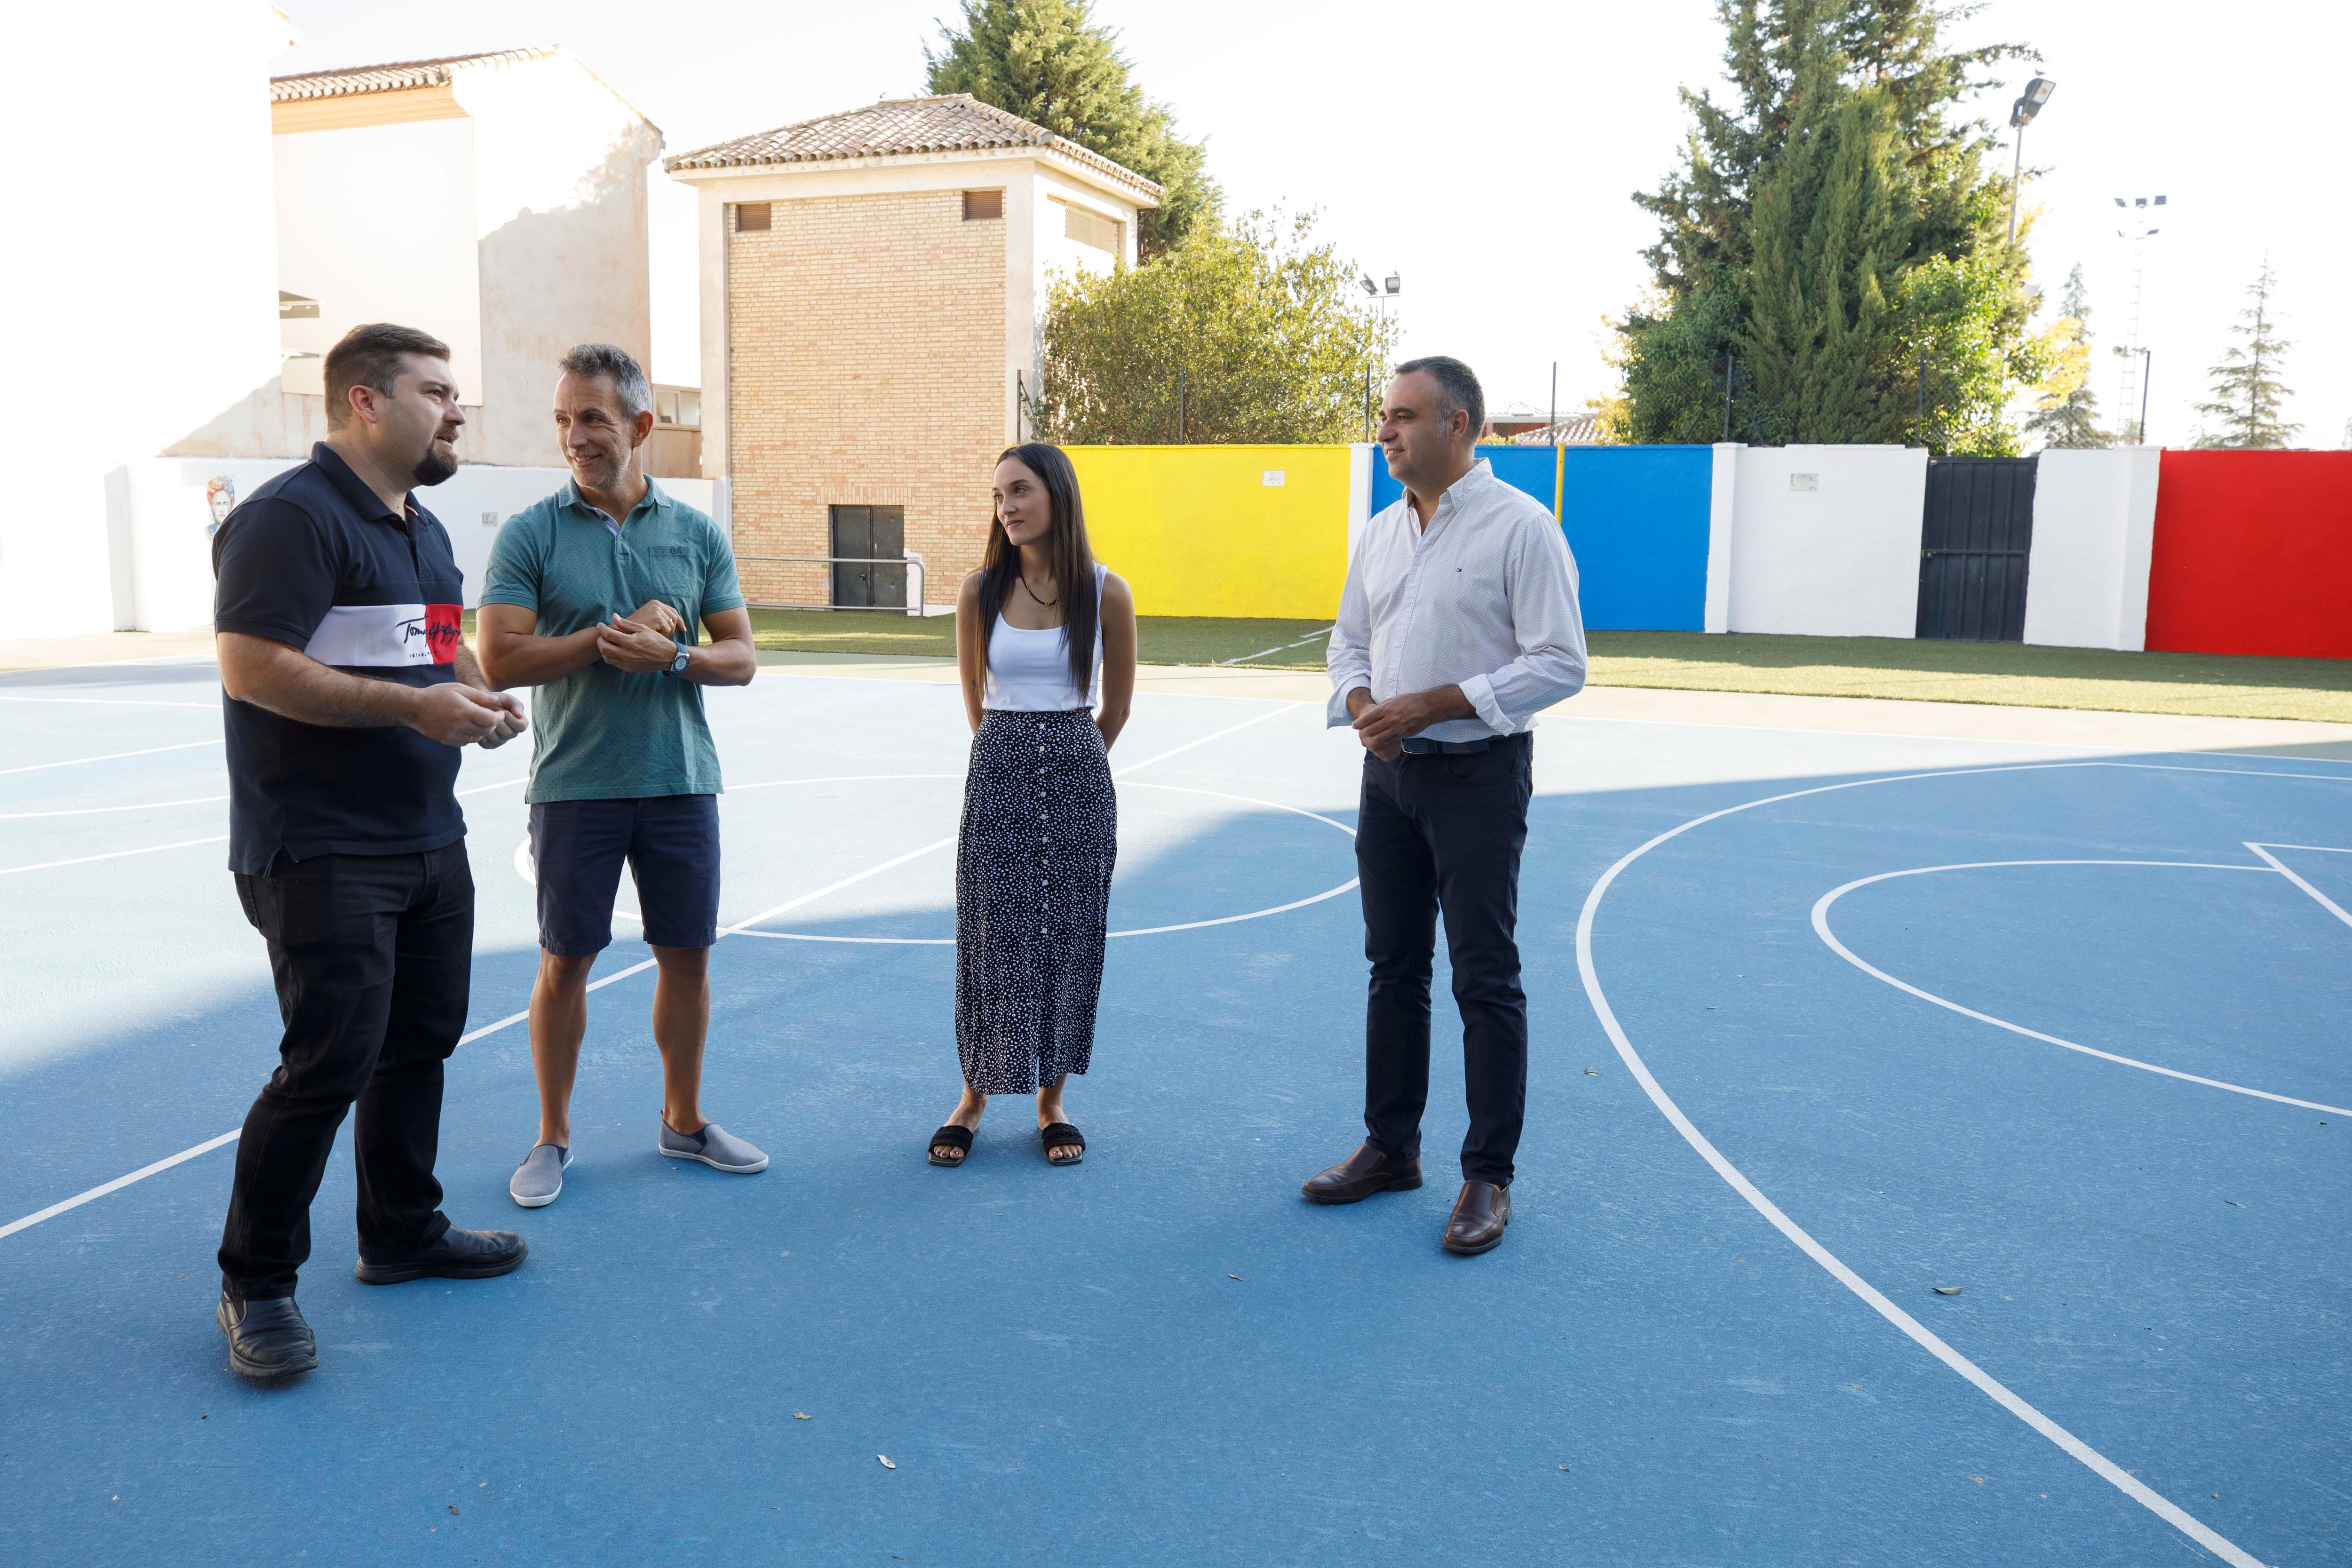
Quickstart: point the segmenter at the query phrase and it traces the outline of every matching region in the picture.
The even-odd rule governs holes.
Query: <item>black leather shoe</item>
[[[1360,1145],[1346,1161],[1307,1180],[1301,1190],[1309,1202],[1325,1205],[1351,1204],[1383,1191],[1417,1189],[1423,1184],[1418,1158],[1399,1161],[1375,1151],[1368,1142]]]
[[[356,1277],[362,1282],[382,1286],[425,1278],[481,1279],[506,1274],[517,1268],[528,1255],[528,1245],[515,1233],[501,1231],[475,1231],[452,1226],[432,1244],[413,1253],[373,1259],[363,1255],[355,1268]]]
[[[295,1375],[318,1368],[315,1336],[291,1297],[249,1300],[234,1300],[225,1289],[216,1311],[216,1323],[228,1342],[233,1370],[246,1377],[267,1380]]]
[[[1510,1204],[1507,1188],[1475,1180],[1465,1182],[1444,1234],[1442,1245],[1447,1252],[1459,1256],[1473,1256],[1490,1251],[1501,1244],[1509,1221]]]

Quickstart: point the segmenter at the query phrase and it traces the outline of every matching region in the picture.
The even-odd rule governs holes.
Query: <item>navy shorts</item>
[[[611,943],[613,910],[623,863],[628,863],[637,890],[645,941],[655,946],[705,949],[716,943],[720,865],[719,833],[716,795],[691,795],[628,799],[572,800],[530,805],[530,830],[535,869],[541,947],[552,956],[591,957]]]

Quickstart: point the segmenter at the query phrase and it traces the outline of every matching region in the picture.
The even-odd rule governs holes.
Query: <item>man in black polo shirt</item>
[[[445,1068],[467,1012],[474,894],[454,785],[462,745],[497,746],[526,728],[520,701],[489,689],[460,634],[462,582],[446,530],[409,495],[456,473],[455,439],[463,422],[446,344],[413,329],[380,324],[352,329],[324,361],[329,433],[307,463],[258,487],[215,535],[215,623],[231,785],[231,865],[245,913],[266,939],[285,1026],[279,1064],[246,1118],[221,1248],[222,1296],[216,1317],[237,1372],[252,1377],[288,1376],[317,1366],[315,1342],[292,1297],[310,1248],[309,1214],[339,1126],[355,1101],[360,1280],[378,1285],[426,1277],[483,1278],[513,1270],[528,1250],[513,1233],[458,1230],[442,1215],[435,1166]]]

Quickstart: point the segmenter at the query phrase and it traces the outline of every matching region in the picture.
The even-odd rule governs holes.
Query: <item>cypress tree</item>
[[[2265,257],[2248,292],[2252,302],[2240,313],[2239,324],[2231,330],[2243,342],[2229,348],[2210,372],[2210,399],[2196,405],[2197,412],[2214,420],[2219,427],[2210,434],[2200,429],[2197,444],[2200,447],[2280,448],[2303,428],[2284,419],[2284,402],[2294,393],[2279,380],[2284,356],[2292,344],[2277,336],[2277,316],[2270,302],[2277,282]]]
[[[2081,265],[2077,263],[2071,270],[2061,303],[2062,316],[2053,328],[2053,368],[2038,408],[2025,420],[2025,433],[2053,449],[2105,448],[2115,445],[2115,437],[2099,427],[2097,399],[2090,385],[2091,340],[2087,328],[2088,308]]]
[[[1129,79],[1129,63],[1118,52],[1116,30],[1094,23],[1090,0],[962,0],[962,31],[944,26],[940,52],[925,49],[928,90],[935,94],[966,93],[1052,131],[1164,186],[1163,204],[1139,219],[1139,238],[1146,255],[1179,245],[1204,220],[1213,226],[1222,194],[1204,171],[1205,147],[1176,136],[1171,111],[1149,99]]]

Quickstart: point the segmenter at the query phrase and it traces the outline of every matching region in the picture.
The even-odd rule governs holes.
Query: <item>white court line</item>
[[[1328,626],[1289,642],[1229,659],[1216,661],[1219,668],[1234,665],[1275,652],[1283,651],[1297,647],[1320,637],[1328,637],[1337,627]]]
[[[0,876],[48,869],[186,847],[227,842],[228,835],[221,835],[209,837],[170,843],[47,862],[0,868]]]
[[[1692,720],[1640,718],[1564,712],[1564,703],[1538,712],[1538,721],[1746,731],[1771,733],[1803,734],[1850,738],[1954,742],[1962,743],[2037,747],[2129,755],[2222,756],[2352,767],[2352,760],[2223,751],[2204,752],[2126,745],[2094,741],[2063,742],[1979,736],[1938,735],[1917,732],[1827,729],[1782,725],[1760,725]],[[1606,688],[1596,686],[1592,689],[1628,690],[1704,689],[1674,688]],[[1779,695],[1775,694],[1729,693],[1733,695]]]
[[[2268,851],[2273,847],[2304,850],[2319,848],[2321,852],[2351,853],[2348,849],[2323,849],[2319,847],[2279,845],[2273,846],[2244,841],[2247,847],[2347,926],[2352,926],[2352,914]]]
[[[1595,882],[1583,904],[1577,928],[1578,965],[1588,1000],[1615,1049],[1652,1103],[1718,1176],[1787,1238],[1886,1321],[1998,1404],[2101,1478],[2234,1568],[2264,1568],[2263,1564],[2108,1459],[2002,1384],[1872,1287],[1770,1201],[1700,1132],[1654,1077],[1615,1016],[1599,979],[1591,944],[1598,910],[1607,891],[1628,868],[1653,849],[1696,827],[1741,812],[1802,797],[1885,784],[2016,772],[2117,765],[2097,761],[1937,770],[1843,782],[1754,799],[1694,817],[1647,840],[1619,859]]]
[[[235,1130],[0,1228],[0,1237],[10,1235],[220,1146],[237,1138],[241,1130]],[[718,932],[721,939],[730,935],[752,934],[750,927],[957,842],[952,836],[907,853],[864,871],[782,903]],[[1129,773],[1305,704],[1291,703],[1122,770]],[[457,1042],[462,1047],[527,1020],[529,1014],[527,1007],[466,1034]],[[589,991],[597,990],[653,967],[656,961],[650,958],[590,983]],[[223,842],[225,837],[197,842]]]
[[[1313,705],[1294,700],[1271,709],[1250,719],[1139,762],[1113,771],[1113,778],[1120,778],[1162,761],[1300,708]]]
[[[8,1224],[0,1227],[0,1238],[40,1223],[217,1148],[240,1137],[241,1128],[221,1135]]]
[[[40,697],[0,695],[0,702],[90,705],[160,706],[178,708],[201,709],[216,713],[221,710],[217,702],[185,702],[159,700]]]
[[[94,808],[76,808],[46,812],[0,813],[0,820],[26,820],[163,809],[202,804],[214,804],[228,800],[229,796],[225,795],[212,797],[194,797],[175,801],[157,802]]]
[[[2092,1047],[2006,1021],[1935,994],[1877,968],[1853,952],[1831,930],[1827,914],[1836,900],[1857,889],[1895,879],[1947,871],[2031,866],[2103,865],[2212,869],[2267,874],[2273,868],[2235,864],[2108,859],[2038,859],[1955,864],[1887,872],[1850,881],[1822,895],[1812,907],[1811,921],[1814,931],[1833,952],[1858,969],[1899,990],[1969,1018],[2028,1037],[2113,1063],[2189,1082],[2284,1104],[2352,1118],[2352,1110],[2282,1095],[2185,1072]]]
[[[181,750],[224,745],[224,740],[215,738],[206,740],[89,757],[79,758],[0,770],[0,776],[133,757]]]

